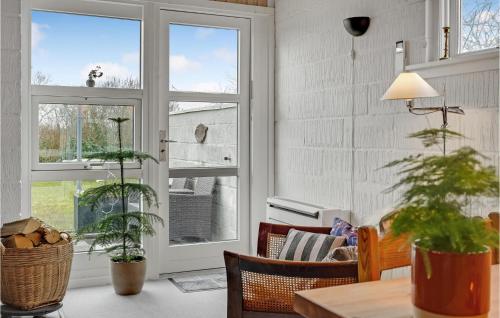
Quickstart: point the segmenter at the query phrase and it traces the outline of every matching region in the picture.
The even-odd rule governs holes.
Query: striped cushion
[[[334,236],[301,231],[293,229],[290,229],[283,247],[278,258],[282,260],[309,261],[322,261],[324,258],[331,250],[344,244],[346,239],[344,236]]]

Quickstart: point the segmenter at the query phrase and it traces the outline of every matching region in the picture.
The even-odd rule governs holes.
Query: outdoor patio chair
[[[215,183],[215,177],[199,177],[194,180],[193,190],[187,189],[175,189],[172,187],[169,193],[169,221],[170,241],[177,243],[202,242],[210,241],[211,237],[211,227],[213,204],[213,194]]]

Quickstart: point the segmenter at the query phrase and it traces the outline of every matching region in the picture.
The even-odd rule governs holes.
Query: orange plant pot
[[[488,317],[490,306],[491,249],[481,253],[471,253],[463,254],[431,251],[427,253],[432,271],[430,278],[428,278],[421,249],[413,245],[412,256],[412,299],[415,311],[414,317],[421,318],[459,317],[463,318],[472,317],[477,318]]]

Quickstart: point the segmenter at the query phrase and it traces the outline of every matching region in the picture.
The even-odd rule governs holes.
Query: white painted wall
[[[393,170],[376,170],[393,159],[423,151],[419,143],[404,138],[409,133],[429,127],[439,128],[442,120],[439,113],[424,117],[408,114],[403,101],[379,101],[381,97],[394,78],[393,72],[394,46],[397,40],[408,40],[409,64],[425,62],[425,4],[423,0],[353,0],[349,1],[335,0],[276,0],[275,15],[276,26],[275,97],[275,191],[277,195],[344,209],[352,209],[355,222],[369,222],[384,209],[393,206],[398,198],[398,194],[382,194],[384,190],[396,180]],[[498,168],[498,70],[429,79],[429,83],[442,94],[446,83],[446,100],[449,105],[462,105],[466,113],[465,117],[449,115],[450,129],[462,132],[471,138],[465,142],[491,157]],[[353,67],[350,55],[351,37],[344,29],[342,22],[345,17],[366,15],[372,18],[370,27],[366,35],[354,39],[355,58]],[[490,202],[474,211],[481,214],[498,207],[498,202]],[[425,101],[425,105],[442,105],[442,97]]]
[[[1,49],[1,65],[0,80],[1,84],[0,143],[0,166],[1,182],[0,191],[2,200],[1,205],[2,222],[7,222],[18,217],[20,213],[21,199],[21,149],[19,146],[21,143],[21,63],[21,58],[20,47],[21,47],[20,0],[1,0],[0,4],[1,18],[1,31],[0,35]]]

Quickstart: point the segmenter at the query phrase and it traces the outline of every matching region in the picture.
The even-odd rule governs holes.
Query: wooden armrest
[[[285,313],[293,313],[293,305],[294,295],[296,291],[354,283],[358,281],[357,274],[357,261],[333,262],[309,262],[287,261],[240,255],[225,251],[224,253],[228,282],[228,317],[242,317],[234,314],[243,311],[253,311]]]
[[[271,259],[260,257],[255,257],[243,255],[239,255],[239,265],[241,271],[245,271],[263,274],[283,276],[309,278],[329,278],[352,277],[357,277],[357,261],[325,262],[316,262],[294,261]]]

